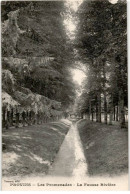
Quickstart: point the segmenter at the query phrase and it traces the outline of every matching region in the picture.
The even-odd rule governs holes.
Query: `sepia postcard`
[[[100,190],[115,191],[128,191],[128,149],[128,86],[127,82],[128,78],[127,63],[127,0],[46,0],[42,1],[20,0],[6,1],[1,1],[1,49],[2,105],[1,109],[2,133],[2,191],[19,191],[24,190],[28,191],[39,190],[73,190],[96,191]]]

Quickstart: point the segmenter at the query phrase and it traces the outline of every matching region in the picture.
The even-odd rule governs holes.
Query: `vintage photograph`
[[[127,67],[127,0],[121,0],[45,0],[37,1],[33,0],[23,1],[8,1],[1,1],[1,69],[2,91],[1,97],[2,101],[1,113],[2,129],[2,190],[43,190],[107,190],[111,191],[116,190],[128,190],[128,84],[127,80],[128,74]]]

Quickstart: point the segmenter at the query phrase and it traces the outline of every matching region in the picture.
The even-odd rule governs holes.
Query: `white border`
[[[128,39],[128,47],[127,45],[128,51],[128,74],[129,76],[130,74],[130,48],[129,50],[130,44],[130,0],[127,0],[127,23],[128,27],[127,25]],[[60,192],[66,193],[71,192],[73,194],[76,192],[76,193],[85,192],[98,193],[103,192],[105,191],[57,191]],[[129,115],[130,115],[129,104],[130,106],[129,102],[130,92],[130,78],[128,75],[128,111]],[[7,193],[18,192],[23,193],[27,192],[31,193],[36,191],[1,191],[2,192],[6,193],[9,194]],[[55,194],[58,192],[56,191],[44,191],[45,194],[48,193],[53,192]],[[130,189],[130,167],[129,169],[129,191]],[[1,85],[1,67],[0,69],[0,87]],[[0,152],[0,159],[2,162],[2,152]],[[129,133],[129,148],[130,146],[130,131]],[[129,150],[129,164],[130,162],[130,148]],[[1,27],[0,29],[0,40],[1,40]],[[0,129],[0,137],[2,136],[2,132]],[[0,145],[0,151],[2,147],[2,146],[1,142]],[[118,191],[116,191],[111,191],[111,193],[114,193]],[[1,14],[1,5],[0,7],[0,16]],[[1,171],[2,167],[0,170],[0,178],[1,176]],[[0,182],[0,190],[1,190],[1,180]],[[120,193],[124,193],[124,191],[120,191]],[[1,58],[1,51],[0,53],[0,60]],[[0,101],[0,108],[1,106],[1,99]],[[1,107],[0,109],[0,116],[1,114]],[[1,118],[0,120],[0,127],[1,125]],[[0,88],[0,94],[1,92],[1,86]],[[37,191],[39,193],[43,191]],[[1,41],[0,41],[0,45],[1,45]],[[108,192],[110,191],[106,191],[104,192]],[[1,2],[1,0],[0,0],[0,4]],[[28,0],[23,0],[25,1],[26,1]],[[21,1],[22,1],[22,0],[18,0]],[[31,0],[34,1],[36,0]],[[10,0],[6,0],[8,1]],[[51,0],[53,1],[55,0]],[[1,61],[0,63],[1,65]],[[129,117],[130,120],[130,116]],[[1,140],[2,142],[2,139]]]

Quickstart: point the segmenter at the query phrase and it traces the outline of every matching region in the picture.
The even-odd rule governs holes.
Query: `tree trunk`
[[[113,120],[115,121],[116,116],[115,113],[116,115],[115,105],[113,108]]]
[[[116,121],[118,121],[119,114],[118,105],[116,108]]]
[[[19,114],[20,113],[16,112],[16,128],[20,127],[19,126]]]
[[[9,129],[10,123],[10,111],[7,110],[7,116],[6,125],[6,129]]]
[[[91,121],[91,99],[89,102],[89,117]]]
[[[101,94],[99,92],[98,97],[98,122],[101,122]]]
[[[113,108],[111,103],[110,107],[111,105],[110,110],[109,123],[109,125],[112,125],[113,115]]]
[[[4,128],[6,125],[6,115],[5,117],[6,113],[6,110],[4,106],[2,109],[2,127]]]
[[[96,122],[98,122],[98,99],[96,95]]]
[[[27,123],[29,127],[30,124],[29,116],[29,112],[28,110],[26,114],[27,116]]]
[[[104,123],[107,124],[107,105],[106,94],[104,94]],[[104,93],[105,93],[105,92],[104,91]]]
[[[37,114],[37,124],[39,124],[39,111]]]
[[[119,93],[119,109],[120,113],[119,117],[120,123],[121,128],[126,128],[125,119],[125,115],[124,102],[124,97],[122,89]]]
[[[30,110],[29,112],[29,125],[33,124],[32,123],[32,114]]]
[[[26,114],[24,110],[22,113],[22,121],[23,127],[25,127],[26,121]]]
[[[13,107],[11,110],[11,123],[10,123],[12,127],[13,125]]]
[[[113,111],[111,109],[110,116],[109,125],[112,125],[113,113]]]
[[[93,109],[92,111],[92,122],[93,120]]]
[[[109,125],[112,125],[113,115],[113,95],[111,93],[110,104],[110,114],[109,121]]]
[[[106,92],[106,77],[105,66],[105,62],[103,62],[103,75],[104,79],[103,83],[104,93],[103,92],[104,96],[104,121],[106,125],[107,123],[107,105]]]

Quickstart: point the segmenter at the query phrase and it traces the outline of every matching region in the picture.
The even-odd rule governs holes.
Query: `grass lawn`
[[[3,138],[2,136],[2,141],[5,145],[4,147],[2,156],[3,162],[2,164],[3,176],[17,176],[21,177],[31,175],[36,175],[43,174],[43,175],[47,173],[49,167],[53,161],[56,154],[58,152],[61,145],[69,128],[69,125],[61,121],[57,122],[55,122],[41,125],[29,126],[22,128],[11,128],[2,132]]]
[[[119,126],[112,126],[104,124],[94,122],[86,121],[88,120],[83,120],[78,123],[78,125],[79,133],[83,144],[85,156],[87,161],[88,167],[88,172],[90,176],[101,175],[108,175],[112,176],[121,174],[126,173],[128,173],[128,130],[126,129],[120,129]]]

